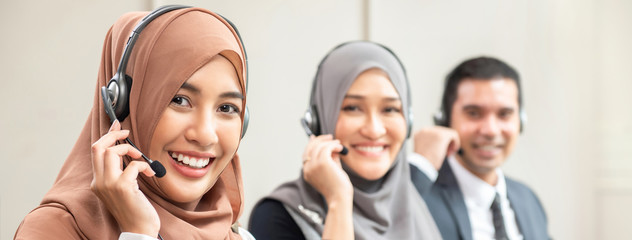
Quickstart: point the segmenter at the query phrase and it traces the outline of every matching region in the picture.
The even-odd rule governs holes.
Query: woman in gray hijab
[[[313,83],[310,105],[302,121],[310,139],[303,153],[303,169],[299,178],[280,186],[256,205],[251,215],[249,227],[252,234],[258,239],[435,239],[442,239],[425,203],[412,185],[408,164],[406,160],[405,140],[410,135],[412,120],[408,82],[403,65],[387,47],[371,42],[357,41],[342,44],[335,48],[322,60]]]

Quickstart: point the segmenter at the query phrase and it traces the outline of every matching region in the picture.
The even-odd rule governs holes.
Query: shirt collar
[[[501,199],[506,199],[506,184],[504,175],[500,167],[495,169],[498,178],[496,186],[492,186],[479,178],[461,165],[455,157],[452,156],[448,158],[448,162],[454,173],[456,179],[463,194],[465,199],[469,200],[482,207],[489,207],[494,199],[496,192],[500,195]]]

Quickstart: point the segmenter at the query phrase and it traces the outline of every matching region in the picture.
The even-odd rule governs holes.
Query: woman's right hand
[[[343,204],[352,203],[353,193],[353,187],[347,174],[342,168],[339,153],[343,148],[339,140],[334,140],[332,135],[322,135],[317,137],[311,136],[303,154],[303,178],[324,196],[325,200],[329,204],[336,202]]]
[[[122,167],[122,156],[127,155],[134,159],[141,158],[141,152],[128,144],[122,144],[116,145],[116,140],[123,140],[129,136],[129,130],[121,130],[121,126],[119,122],[115,121],[108,132],[92,145],[92,150],[93,180],[91,183],[91,189],[105,205],[117,221],[122,232],[129,232],[143,234],[150,236],[157,237],[160,227],[160,220],[156,211],[146,197],[140,190],[138,185],[137,178],[138,174],[142,172],[147,176],[153,176],[155,173],[145,161],[131,161],[123,171]]]
[[[303,178],[324,196],[328,209],[322,234],[322,239],[354,239],[354,230],[352,217],[353,207],[353,187],[348,175],[342,168],[339,153],[343,148],[339,140],[334,140],[332,135],[322,135],[317,137],[311,136],[303,154]]]

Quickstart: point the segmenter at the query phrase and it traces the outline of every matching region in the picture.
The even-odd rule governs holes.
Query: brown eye
[[[513,110],[504,110],[499,113],[499,117],[503,119],[509,118],[513,114]]]
[[[342,108],[342,111],[349,112],[355,111],[359,111],[361,109],[357,106],[353,105],[347,105]]]
[[[397,113],[401,112],[401,109],[400,109],[396,107],[386,107],[384,110],[384,112],[389,113]]]
[[[231,104],[222,104],[218,109],[219,112],[228,113],[232,114],[235,113],[240,113],[239,109],[235,106]]]
[[[480,113],[477,111],[466,111],[466,115],[472,118],[476,118],[480,117]]]
[[[171,104],[181,107],[190,107],[191,105],[189,101],[186,97],[180,96],[176,96],[171,100]]]

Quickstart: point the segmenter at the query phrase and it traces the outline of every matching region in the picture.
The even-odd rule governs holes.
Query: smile
[[[381,143],[362,143],[358,144],[352,144],[351,146],[354,151],[362,156],[371,158],[382,157],[389,149],[389,145]]]
[[[366,152],[370,152],[373,153],[382,152],[384,150],[384,146],[356,146],[355,148],[360,151]]]
[[[204,168],[209,165],[210,161],[211,162],[210,158],[198,158],[191,156],[185,155],[181,153],[171,153],[171,157],[181,165],[185,165],[189,167],[199,169]]]
[[[477,148],[482,150],[485,151],[492,151],[498,149],[499,149],[499,147],[494,145],[486,145],[482,146],[478,146]]]

